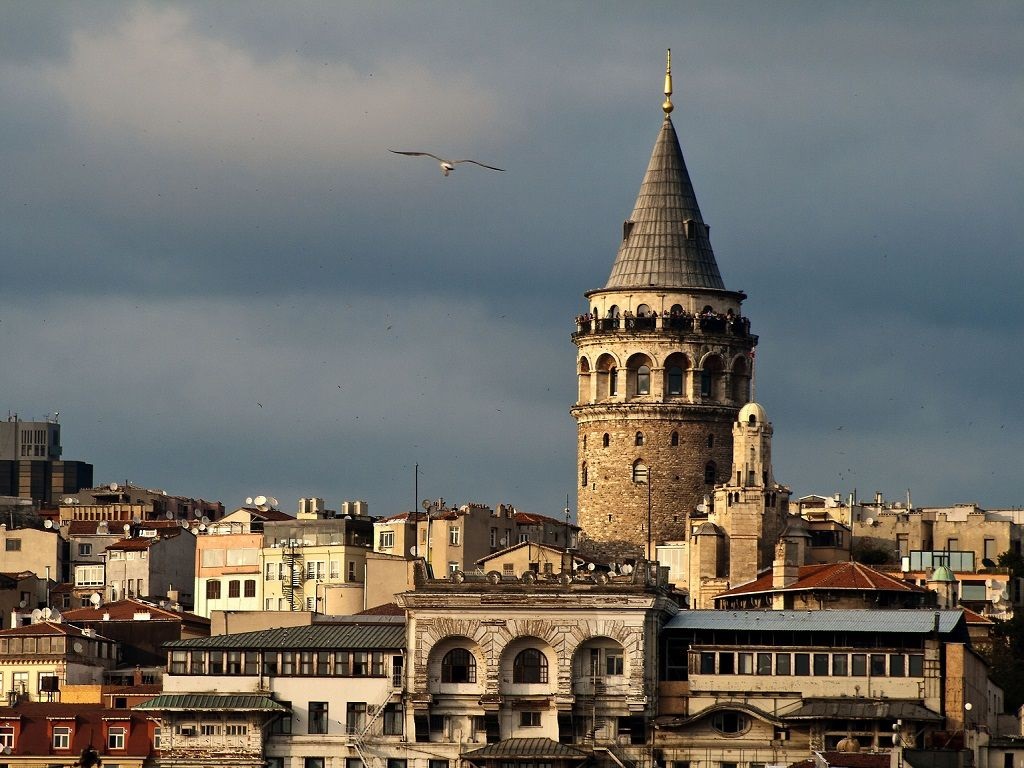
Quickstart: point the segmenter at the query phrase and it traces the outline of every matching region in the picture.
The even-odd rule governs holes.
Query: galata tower
[[[714,485],[726,481],[731,475],[733,428],[739,409],[750,400],[753,354],[757,340],[740,308],[746,294],[725,289],[671,118],[671,60],[669,55],[665,81],[664,117],[632,213],[623,225],[621,242],[605,287],[586,292],[587,304],[572,338],[577,348],[578,399],[571,412],[578,425],[578,518],[591,550],[616,558],[637,556],[655,559],[655,546],[664,541],[687,541],[689,515],[706,513],[714,502]]]

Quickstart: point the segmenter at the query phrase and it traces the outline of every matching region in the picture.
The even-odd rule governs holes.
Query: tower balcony
[[[689,335],[705,336],[727,336],[749,339],[756,345],[758,337],[750,333],[750,319],[739,315],[725,315],[718,313],[706,313],[698,315],[671,315],[621,316],[602,318],[592,318],[588,314],[576,317],[576,329],[572,336],[574,340],[587,336],[613,334],[664,333],[681,337]]]

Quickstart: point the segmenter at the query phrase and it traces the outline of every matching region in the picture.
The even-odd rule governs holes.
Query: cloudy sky
[[[66,458],[93,462],[97,482],[124,481],[237,505],[249,494],[274,495],[290,510],[300,496],[367,500],[373,514],[392,514],[415,504],[414,465],[420,464],[419,496],[499,504],[555,515],[575,491],[573,316],[584,310],[583,292],[604,285],[660,124],[664,51],[673,48],[675,122],[726,286],[749,293],[745,308],[759,337],[756,394],[775,426],[775,474],[797,493],[911,494],[916,505],[977,501],[989,509],[1023,504],[1021,411],[1024,202],[1024,5],[1014,3],[870,2],[601,3],[549,2],[222,2],[3,3],[0,17],[0,407],[30,419],[59,410]],[[430,160],[390,155],[386,149],[423,149],[501,166],[503,174],[466,165],[445,179]]]

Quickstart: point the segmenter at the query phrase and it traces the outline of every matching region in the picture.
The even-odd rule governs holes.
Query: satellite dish
[[[48,530],[53,528],[53,521],[49,519],[46,519],[44,523],[44,528]]]
[[[89,598],[90,603],[94,606],[99,606],[102,600],[102,598],[99,593],[95,592]]]
[[[413,545],[410,549],[410,555],[414,557],[417,556],[418,550],[417,546]]]
[[[706,513],[708,508],[706,504],[705,503],[701,503],[696,506],[696,511],[700,513]]]
[[[118,483],[114,482],[115,483],[110,483],[108,487],[110,491],[115,491],[119,490],[119,486]]]
[[[12,754],[12,749],[9,745],[5,745],[2,750],[4,755],[8,755]]]
[[[267,501],[272,507],[277,508],[279,505],[279,500],[273,497],[268,497]]]
[[[245,502],[246,506],[251,505],[255,502],[254,501],[253,497],[246,497]]]
[[[76,503],[77,499],[72,496],[67,496],[62,499],[62,504],[67,505],[72,505]]]
[[[183,519],[179,522],[180,526],[181,527],[185,529],[189,528],[189,524],[188,521]]]
[[[200,524],[199,526],[199,530],[201,531],[205,531],[208,529],[207,528],[206,524]]]
[[[425,499],[421,501],[421,506],[424,510],[428,510],[432,507],[432,502],[428,499]]]
[[[253,502],[257,507],[261,507],[265,505],[267,501],[267,497],[263,495],[259,495],[253,498]]]
[[[987,568],[991,568],[996,567],[996,563],[989,558],[983,558],[982,561],[983,566]]]
[[[194,517],[198,518],[202,517],[202,510],[200,509],[195,509],[194,512]]]
[[[43,620],[43,615],[41,610],[37,608],[32,610],[31,615],[32,623],[37,623]]]
[[[203,526],[204,526],[209,523],[210,523],[210,521],[209,517],[205,515],[201,517],[200,521]]]
[[[135,525],[141,523],[141,518],[139,515],[135,515],[134,517],[133,515],[132,521]]]
[[[874,523],[874,519],[870,517],[867,517],[864,522],[868,526],[872,526]]]
[[[632,565],[628,564],[624,564],[621,568],[622,574],[627,575],[631,575],[634,569]]]
[[[44,620],[49,620],[53,614],[53,611],[49,607],[45,607],[41,610],[41,614]]]
[[[21,600],[19,603],[19,607],[21,608],[25,608],[27,606],[27,602],[25,600]]]
[[[126,534],[130,532],[131,528],[131,524],[126,524],[123,526],[123,530]]]
[[[596,567],[595,563],[591,562],[589,562],[586,567],[588,571],[589,571],[593,572],[596,568]]]
[[[493,584],[497,584],[501,582],[502,578],[502,575],[499,571],[494,570],[487,572],[486,577],[489,583]]]

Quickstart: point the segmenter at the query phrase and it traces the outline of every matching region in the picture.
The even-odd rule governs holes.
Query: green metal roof
[[[380,650],[405,648],[405,624],[384,623],[346,624],[321,624],[262,630],[237,634],[221,635],[168,642],[163,647],[171,649],[206,649],[239,650],[284,649],[291,650],[341,649],[352,650],[373,649]]]
[[[588,758],[590,754],[547,738],[535,737],[537,738],[515,738],[503,740],[463,754],[464,758],[472,760],[490,758],[521,759],[577,759],[582,760]]]
[[[246,711],[287,712],[288,708],[265,695],[251,694],[162,694],[144,703],[136,706],[133,710],[154,711],[219,711],[223,710]]]
[[[699,630],[790,631],[803,632],[836,631],[874,633],[898,633],[927,634],[936,630],[943,635],[949,633],[963,623],[963,610],[909,609],[823,609],[806,611],[792,610],[682,610],[665,625],[666,630]]]

